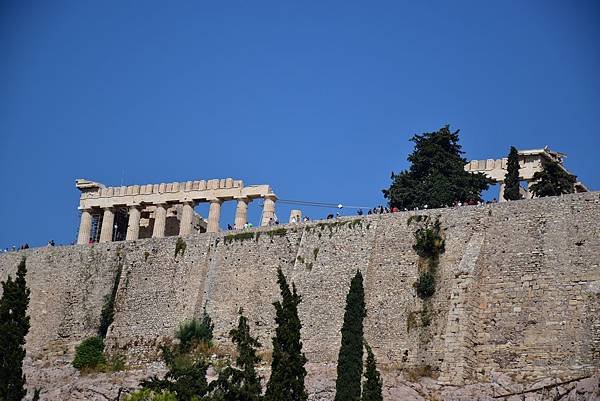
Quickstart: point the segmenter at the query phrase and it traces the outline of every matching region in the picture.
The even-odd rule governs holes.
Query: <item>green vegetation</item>
[[[365,369],[365,381],[363,385],[361,401],[383,401],[382,392],[382,380],[376,366],[376,360],[374,355],[370,346],[365,342],[365,346],[367,353],[367,357]]]
[[[274,303],[276,311],[276,333],[273,339],[273,351],[271,369],[271,375],[268,382],[264,398],[265,401],[306,401],[308,396],[304,386],[304,382],[306,375],[306,370],[304,366],[307,360],[302,350],[302,343],[300,339],[301,323],[298,314],[298,306],[301,301],[301,296],[297,294],[296,288],[293,282],[291,290],[280,268],[277,273],[282,300]]]
[[[285,236],[287,232],[287,229],[282,227],[265,232],[271,238],[275,236]]]
[[[439,256],[445,252],[445,241],[443,237],[443,230],[438,217],[432,221],[430,217],[426,215],[415,215],[408,219],[408,225],[415,224],[419,224],[414,234],[415,242],[413,248],[419,256],[425,263],[421,265],[421,270],[419,273],[419,277],[415,285],[418,296],[424,300],[434,295],[436,284],[436,272],[439,261]]]
[[[341,345],[338,358],[336,388],[335,401],[360,401],[361,393],[361,378],[363,370],[363,348],[364,338],[363,321],[366,316],[366,309],[364,299],[364,291],[362,274],[358,270],[351,282],[349,291],[346,298],[346,304],[343,325],[341,331]]]
[[[179,254],[182,256],[183,256],[187,246],[186,242],[180,237],[178,237],[176,243],[175,252],[174,257],[176,258]]]
[[[178,401],[176,395],[168,391],[155,392],[149,389],[141,389],[130,394],[125,397],[123,401]]]
[[[451,132],[448,125],[438,131],[414,136],[410,140],[416,144],[413,151],[407,159],[411,164],[410,168],[399,173],[391,175],[392,182],[389,188],[383,190],[384,197],[389,200],[389,207],[396,207],[401,210],[427,207],[432,208],[451,206],[457,202],[476,201],[481,200],[481,191],[486,190],[489,186],[490,181],[483,173],[473,174],[463,169],[467,161],[463,158],[458,135],[459,131]]]
[[[240,307],[239,314],[238,327],[230,331],[230,336],[237,349],[236,367],[228,366],[220,372],[217,379],[209,385],[210,401],[217,401],[239,400],[248,401],[260,401],[262,390],[260,380],[256,373],[255,366],[262,360],[257,354],[257,350],[261,345],[258,340],[250,335],[250,329],[246,318],[243,314],[243,310]]]
[[[576,182],[576,177],[566,172],[558,163],[553,162],[549,162],[544,165],[543,170],[534,174],[532,179],[536,182],[529,187],[531,193],[536,197],[557,196],[574,192],[574,185]]]
[[[15,280],[9,275],[6,281],[2,282],[2,298],[0,298],[0,399],[6,401],[20,401],[25,397],[26,393],[25,385],[26,381],[22,368],[23,360],[26,354],[24,346],[26,336],[30,327],[30,322],[27,314],[30,292],[26,282],[26,262],[24,257],[18,266]]]
[[[504,178],[504,192],[503,197],[507,200],[517,200],[521,199],[520,191],[519,176],[519,160],[518,151],[515,147],[511,146],[510,151],[508,156],[507,167],[507,171]]]
[[[194,346],[203,343],[210,345],[213,338],[213,330],[214,326],[209,315],[207,313],[204,307],[202,318],[201,320],[194,318],[181,323],[175,335],[175,337],[180,340],[179,351],[183,353],[189,352]]]
[[[150,254],[148,251],[145,251],[144,254],[144,261],[146,262]]]
[[[318,260],[317,259],[317,257],[319,252],[319,248],[315,248],[313,249],[313,253],[314,261]]]
[[[152,377],[148,380],[143,380],[140,384],[143,389],[147,389],[159,394],[165,392],[175,393],[177,401],[197,401],[207,394],[208,386],[206,375],[208,364],[203,356],[194,355],[185,353],[174,352],[167,347],[162,347],[163,357],[166,364],[169,369],[164,378],[159,380],[157,376]]]
[[[106,359],[103,353],[104,349],[104,343],[102,338],[98,336],[94,336],[84,340],[75,348],[75,357],[72,364],[77,370],[101,370],[106,363]]]
[[[101,311],[100,326],[99,324],[98,334],[101,338],[105,338],[109,327],[112,323],[114,319],[114,309],[115,301],[122,271],[122,264],[119,264],[117,271],[114,278],[111,293],[105,296],[103,306]]]
[[[303,264],[305,263],[305,260],[303,256],[299,255],[298,254],[297,259],[298,261]]]
[[[224,243],[227,244],[233,243],[234,241],[238,241],[242,242],[246,240],[252,239],[256,236],[254,232],[242,232],[240,233],[225,235],[224,238]]]

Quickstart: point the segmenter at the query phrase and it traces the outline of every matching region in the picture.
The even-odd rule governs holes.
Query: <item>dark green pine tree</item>
[[[504,178],[504,192],[503,197],[507,200],[517,200],[521,199],[520,191],[519,170],[519,160],[518,151],[515,147],[511,146],[510,151],[508,156],[507,167],[507,171]]]
[[[361,378],[363,370],[363,343],[364,339],[363,326],[363,321],[366,316],[366,309],[364,299],[363,277],[359,270],[351,281],[350,288],[346,298],[346,305],[343,324],[341,331],[341,345],[338,358],[335,401],[359,401],[361,396]]]
[[[229,366],[222,370],[217,379],[210,384],[211,401],[260,401],[262,390],[260,380],[256,373],[255,365],[259,363],[261,359],[257,354],[257,350],[261,345],[258,340],[250,335],[250,329],[246,318],[243,314],[243,310],[240,307],[239,316],[238,327],[230,331],[230,336],[237,349],[236,367]]]
[[[25,385],[26,381],[22,369],[22,365],[26,352],[24,347],[25,339],[30,327],[29,317],[27,315],[30,291],[26,284],[26,264],[24,257],[18,266],[16,277],[14,281],[10,275],[2,284],[3,292],[0,302],[0,400],[7,401],[21,401],[26,394]]]
[[[376,359],[369,345],[365,341],[365,347],[367,351],[367,356],[365,372],[365,381],[363,385],[361,401],[383,401],[382,392],[382,380],[376,366]]]
[[[278,282],[283,300],[274,303],[276,311],[276,333],[273,339],[273,352],[270,376],[264,398],[267,401],[306,401],[308,396],[304,386],[306,371],[304,366],[307,360],[302,351],[302,343],[300,339],[301,322],[299,318],[297,308],[301,300],[301,296],[297,294],[295,286],[292,282],[292,291],[288,285],[282,271],[278,269]]]
[[[476,201],[481,200],[481,192],[489,187],[490,180],[481,173],[473,174],[463,170],[467,161],[461,156],[463,153],[459,144],[458,130],[454,132],[450,131],[449,126],[445,126],[438,131],[414,136],[410,140],[416,144],[413,151],[407,159],[411,164],[410,168],[397,174],[392,173],[392,182],[389,188],[383,190],[384,197],[388,200],[390,207],[405,208],[410,209],[427,207],[432,208],[451,206],[457,202]]]
[[[544,168],[542,171],[534,173],[532,179],[535,183],[531,185],[529,189],[535,197],[557,196],[563,194],[574,193],[574,185],[576,182],[576,177],[568,173],[560,166],[555,162],[549,162],[544,164]]]

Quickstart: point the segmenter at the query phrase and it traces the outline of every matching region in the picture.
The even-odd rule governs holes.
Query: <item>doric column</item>
[[[184,202],[183,204],[181,220],[180,221],[180,225],[179,236],[185,236],[189,235],[192,231],[192,227],[194,212],[194,202]]]
[[[216,198],[210,200],[210,206],[208,220],[207,228],[207,232],[218,232],[219,228],[220,208],[223,200]]]
[[[156,208],[154,214],[154,224],[152,238],[160,238],[164,237],[165,232],[166,220],[166,216],[167,208],[165,204],[156,204]]]
[[[91,209],[81,209],[81,217],[79,231],[78,235],[77,244],[85,244],[89,243],[92,220]]]
[[[251,199],[246,197],[237,197],[237,204],[234,224],[236,229],[242,229],[247,222],[247,211],[248,205]]]
[[[140,206],[136,205],[131,205],[129,208],[129,215],[127,231],[126,236],[126,240],[136,240],[139,238],[140,222],[141,213]]]
[[[110,208],[104,208],[102,224],[101,229],[99,242],[101,243],[113,241],[112,240],[114,225],[114,209],[109,207]]]
[[[264,204],[263,209],[261,226],[267,226],[271,220],[275,218],[275,202],[277,198],[274,194],[269,194],[264,196]]]

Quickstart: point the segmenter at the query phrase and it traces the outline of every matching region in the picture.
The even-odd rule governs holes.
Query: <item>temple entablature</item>
[[[81,213],[81,221],[78,238],[78,244],[93,242],[106,242],[125,239],[130,240],[149,237],[148,230],[152,232],[151,237],[163,237],[167,235],[178,235],[185,236],[198,231],[218,232],[219,228],[220,209],[223,202],[233,200],[237,201],[235,224],[236,228],[242,228],[247,221],[247,205],[253,200],[259,198],[265,199],[261,225],[268,225],[274,216],[276,196],[268,185],[253,185],[245,187],[242,181],[227,178],[206,180],[111,187],[107,187],[102,184],[84,179],[76,179],[76,186],[81,192],[79,209]],[[210,203],[208,221],[205,221],[193,211],[196,205],[203,202]],[[173,224],[176,224],[178,233],[173,234]],[[174,222],[169,230],[169,216]]]

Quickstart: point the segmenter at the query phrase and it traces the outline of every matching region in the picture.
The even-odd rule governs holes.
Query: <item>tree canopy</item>
[[[459,142],[458,130],[451,132],[448,125],[437,131],[414,136],[410,139],[415,144],[413,152],[409,155],[408,160],[411,164],[410,168],[399,173],[391,175],[392,182],[389,188],[383,190],[384,197],[388,200],[390,207],[396,207],[400,209],[409,209],[429,207],[441,207],[450,206],[458,202],[477,201],[481,200],[481,192],[489,187],[490,180],[481,173],[468,173],[464,168],[467,162],[463,157]]]
[[[504,199],[509,200],[517,200],[521,199],[520,191],[519,170],[519,162],[518,151],[515,147],[511,146],[507,162],[507,171],[504,178],[504,191],[503,195]]]
[[[530,192],[536,197],[557,196],[563,194],[574,193],[574,185],[576,182],[576,177],[568,173],[560,166],[555,162],[546,162],[542,171],[537,172],[534,174],[532,179],[535,183],[529,187]]]
[[[346,298],[346,305],[343,324],[341,331],[341,344],[338,359],[335,401],[359,401],[361,396],[361,379],[363,368],[363,348],[364,338],[363,321],[366,316],[366,308],[364,298],[363,276],[358,270],[351,282],[350,288]]]
[[[300,339],[301,322],[299,318],[297,308],[301,300],[301,296],[297,294],[296,288],[293,282],[291,291],[282,271],[278,269],[278,282],[283,300],[274,302],[276,310],[276,333],[273,339],[273,352],[271,368],[271,374],[264,397],[266,401],[306,401],[308,397],[304,384],[306,373],[305,364],[307,360],[302,350],[302,343]]]
[[[7,401],[20,401],[25,397],[26,393],[25,385],[26,381],[22,368],[22,364],[26,354],[25,347],[25,339],[30,327],[30,322],[27,313],[29,302],[30,291],[26,283],[26,262],[24,257],[19,264],[15,280],[9,275],[6,281],[2,283],[3,293],[0,299],[0,400]]]

